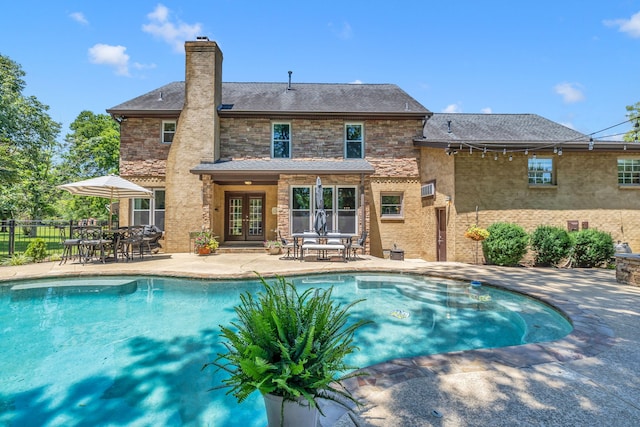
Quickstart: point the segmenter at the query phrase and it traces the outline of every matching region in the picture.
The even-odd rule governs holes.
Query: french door
[[[264,211],[265,197],[264,193],[227,192],[225,195],[225,241],[264,241],[265,237],[264,225],[265,221],[265,215]]]

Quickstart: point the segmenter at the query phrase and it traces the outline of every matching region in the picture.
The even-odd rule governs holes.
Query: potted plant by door
[[[342,381],[361,374],[352,371],[357,368],[345,364],[344,357],[358,349],[353,343],[355,330],[370,322],[366,320],[349,321],[348,310],[360,300],[341,306],[331,298],[332,288],[317,289],[311,288],[299,293],[295,286],[283,277],[277,277],[273,284],[260,277],[264,290],[255,297],[248,292],[240,296],[241,302],[235,309],[238,320],[231,323],[231,327],[221,326],[221,336],[227,352],[218,354],[218,359],[203,366],[214,365],[230,374],[220,387],[230,387],[228,394],[233,394],[240,403],[256,390],[263,394],[269,427],[293,426],[297,427],[316,426],[319,414],[324,415],[318,404],[318,398],[333,401],[350,411],[350,404],[360,404],[343,385]]]
[[[218,249],[219,243],[216,238],[211,232],[206,230],[202,230],[195,238],[194,245],[196,252],[200,255],[205,255],[213,253]]]
[[[277,255],[282,253],[282,248],[283,246],[281,242],[277,240],[268,240],[264,242],[264,246],[267,252],[272,255]]]

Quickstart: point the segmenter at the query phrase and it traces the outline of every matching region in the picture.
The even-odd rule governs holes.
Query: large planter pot
[[[279,247],[270,247],[272,248],[268,248],[268,253],[271,255],[277,255],[282,253],[282,249]]]
[[[211,249],[208,247],[201,247],[197,249],[199,255],[207,255],[211,253]]]
[[[283,419],[281,419],[282,409],[282,397],[269,394],[263,394],[267,415],[268,427],[316,427],[318,422],[319,412],[316,408],[311,408],[307,400],[303,398],[293,401],[284,401]]]

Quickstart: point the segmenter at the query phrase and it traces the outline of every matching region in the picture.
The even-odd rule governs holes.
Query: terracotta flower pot
[[[211,253],[211,249],[208,247],[202,247],[198,248],[198,254],[201,255],[207,255]]]

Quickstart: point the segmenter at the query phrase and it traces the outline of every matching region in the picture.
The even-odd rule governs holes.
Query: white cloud
[[[627,34],[633,38],[640,38],[640,12],[632,15],[630,19],[622,19],[608,20],[602,21],[606,26],[613,27],[617,27],[619,31]]]
[[[554,92],[562,97],[565,103],[574,103],[582,101],[586,98],[582,91],[582,86],[577,83],[568,83],[564,82],[566,83],[561,83],[554,86]]]
[[[441,111],[444,113],[461,113],[462,111],[461,107],[460,105],[456,103],[457,104],[451,104],[447,106],[444,110]]]
[[[80,12],[74,12],[69,14],[69,17],[75,21],[83,25],[89,25],[89,20],[88,22],[86,17],[85,19],[84,13]]]
[[[351,25],[347,22],[343,22],[341,26],[337,26],[330,22],[328,25],[333,34],[339,38],[345,40],[351,39],[353,35],[353,31]]]
[[[154,10],[146,16],[150,22],[142,26],[142,30],[166,42],[177,52],[184,52],[184,42],[188,40],[195,40],[197,35],[201,35],[202,27],[201,23],[191,24],[187,24],[177,20],[172,20],[171,13],[167,7],[159,3]]]
[[[117,75],[129,76],[128,66],[129,56],[125,52],[127,47],[121,46],[114,46],[103,44],[96,44],[88,50],[90,62],[96,64],[102,64],[114,67]]]
[[[135,69],[140,70],[150,69],[154,69],[158,66],[154,63],[148,64],[143,64],[136,62],[135,62],[132,64]]]
[[[353,84],[363,84],[363,82],[361,80],[357,79],[352,82],[350,83]]]
[[[486,114],[492,114],[492,109],[490,107],[486,107],[481,109],[481,113]]]

